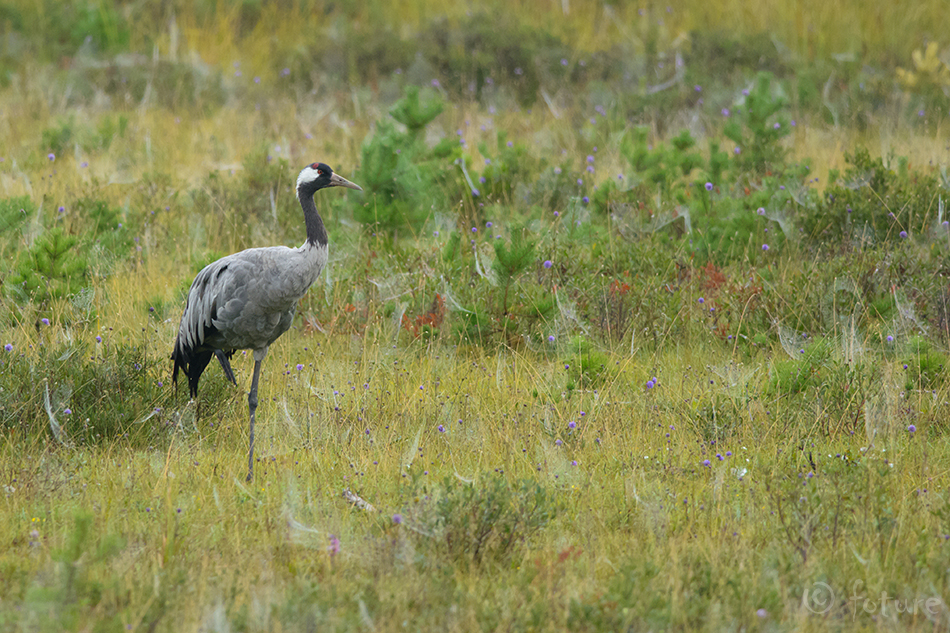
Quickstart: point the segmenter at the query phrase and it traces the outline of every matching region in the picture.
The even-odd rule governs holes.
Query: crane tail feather
[[[237,382],[229,361],[235,351],[231,350],[226,352],[221,350],[215,350],[214,354],[218,360],[224,372],[227,379],[236,386]]]
[[[171,357],[174,363],[172,381],[177,387],[177,378],[180,369],[188,378],[190,396],[196,399],[200,377],[216,352],[209,350],[186,350],[178,339]]]
[[[192,398],[196,398],[197,396],[200,377],[214,355],[212,351],[200,351],[191,357],[189,364],[185,372],[188,378],[189,386],[189,390]]]

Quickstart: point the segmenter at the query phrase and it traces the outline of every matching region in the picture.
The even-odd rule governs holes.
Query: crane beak
[[[351,182],[335,173],[334,172],[330,178],[330,182],[329,186],[337,186],[349,188],[357,190],[362,191],[362,188],[356,184]]]

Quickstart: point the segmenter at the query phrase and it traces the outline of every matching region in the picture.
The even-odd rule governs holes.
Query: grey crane
[[[280,246],[248,249],[222,258],[208,265],[199,272],[191,286],[173,350],[173,381],[176,385],[179,369],[187,376],[191,397],[196,398],[200,376],[213,356],[218,360],[228,380],[237,385],[229,360],[237,349],[253,349],[254,369],[248,400],[250,424],[247,482],[253,478],[253,458],[255,415],[261,365],[270,345],[291,326],[298,301],[316,280],[328,260],[328,235],[313,199],[317,190],[336,186],[362,190],[359,186],[336,174],[325,163],[312,163],[300,172],[296,185],[297,197],[303,211],[307,234],[306,242],[297,249]]]

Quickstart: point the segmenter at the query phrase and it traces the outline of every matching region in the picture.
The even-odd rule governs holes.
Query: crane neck
[[[307,245],[325,247],[328,245],[328,237],[324,223],[318,211],[314,202],[313,196],[315,192],[302,191],[298,189],[297,193],[298,199],[303,210],[307,234]]]

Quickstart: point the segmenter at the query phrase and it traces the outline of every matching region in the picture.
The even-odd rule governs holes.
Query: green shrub
[[[908,343],[908,352],[902,359],[905,375],[905,382],[904,389],[909,392],[915,390],[933,390],[941,388],[946,382],[950,363],[946,354],[933,349],[932,345],[924,338],[920,336],[914,336]]]
[[[570,391],[576,389],[584,390],[601,388],[616,376],[616,369],[610,355],[603,351],[597,349],[588,338],[578,336],[571,339],[572,354],[566,359],[565,368],[567,375],[566,389]]]
[[[479,151],[486,159],[486,165],[482,172],[478,186],[482,194],[496,200],[511,202],[513,193],[518,185],[526,185],[532,181],[538,169],[538,161],[530,155],[525,145],[507,141],[507,134],[503,131],[499,131],[496,138],[496,145],[493,151],[485,143],[479,144]]]
[[[88,270],[88,262],[85,254],[76,247],[79,241],[77,237],[67,234],[60,226],[47,231],[38,237],[30,248],[18,258],[11,273],[4,281],[4,292],[21,303],[32,302],[43,304],[53,299],[61,298],[78,291],[85,283]]]
[[[364,204],[354,213],[356,220],[391,232],[403,228],[418,230],[430,215],[433,208],[453,203],[459,199],[458,170],[454,162],[463,157],[457,142],[446,139],[432,148],[425,146],[423,131],[441,112],[444,106],[431,92],[426,99],[421,98],[419,88],[408,86],[404,96],[390,110],[393,119],[405,126],[406,131],[399,130],[394,123],[385,119],[377,122],[374,134],[365,140],[361,149],[361,160],[358,180],[366,192]],[[474,192],[468,192],[465,197],[469,199]]]
[[[692,171],[705,165],[705,161],[700,153],[695,149],[696,141],[688,131],[684,130],[668,142],[657,142],[654,146],[650,144],[648,127],[641,126],[635,129],[632,137],[626,137],[621,147],[621,151],[628,162],[633,173],[644,182],[653,185],[662,196],[671,197],[681,203],[685,202],[684,189],[689,184]]]
[[[522,106],[530,106],[537,98],[544,70],[539,61],[560,59],[567,48],[556,38],[542,29],[530,28],[506,18],[505,12],[486,13],[479,10],[464,18],[457,26],[444,19],[434,20],[420,38],[421,47],[428,62],[436,69],[443,86],[456,97],[464,96],[482,99],[497,86],[510,90]]]
[[[9,231],[18,227],[36,212],[36,207],[32,200],[26,196],[15,197],[0,199],[0,236]]]
[[[831,362],[832,343],[824,339],[812,339],[807,345],[802,341],[800,350],[790,349],[791,353],[795,354],[797,358],[778,360],[774,362],[770,371],[769,380],[764,389],[765,395],[786,395],[800,393],[817,386],[822,383],[821,369]],[[789,342],[790,346],[794,344]]]
[[[417,518],[430,536],[422,537],[423,532],[417,530],[412,533],[426,548],[442,553],[459,564],[504,564],[530,545],[531,540],[557,516],[559,504],[544,487],[532,480],[510,482],[499,475],[486,475],[470,485],[448,477],[430,494],[434,501],[430,510],[419,514]]]
[[[503,289],[503,297],[501,309],[502,314],[508,314],[508,305],[509,293],[514,282],[527,268],[531,263],[536,261],[535,242],[527,237],[527,227],[512,232],[510,245],[503,240],[496,239],[493,244],[496,257],[492,266]]]
[[[834,169],[829,173],[829,184],[821,204],[812,209],[804,209],[801,217],[805,234],[817,242],[861,246],[925,235],[936,226],[938,200],[940,189],[936,174],[932,170],[910,171],[906,159],[890,159],[888,167],[884,159],[872,159],[868,151],[864,148],[845,154],[846,169],[842,175]]]
[[[56,439],[82,444],[108,442],[125,436],[142,445],[159,437],[168,428],[174,428],[178,421],[167,407],[174,393],[160,384],[167,379],[168,366],[164,358],[156,359],[149,356],[145,344],[112,343],[107,334],[98,342],[77,342],[60,345],[41,345],[32,353],[6,357],[0,369],[4,389],[0,391],[0,428],[15,429],[29,437],[50,433],[53,417],[65,435],[52,428],[52,436]],[[211,388],[209,394],[217,393]]]
[[[740,150],[735,159],[741,170],[763,177],[767,172],[780,170],[784,163],[785,150],[780,141],[791,133],[789,118],[783,113],[788,104],[785,98],[773,92],[771,73],[762,72],[758,75],[742,107],[734,109],[724,129],[724,134],[738,146]]]

